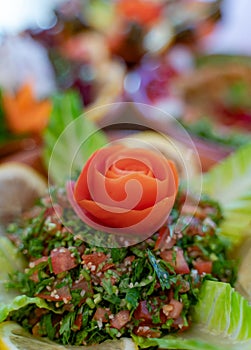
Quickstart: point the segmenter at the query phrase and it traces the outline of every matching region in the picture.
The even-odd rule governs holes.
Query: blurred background
[[[198,150],[204,171],[234,150],[250,140],[251,122],[251,44],[249,38],[251,34],[251,24],[250,20],[251,2],[246,0],[63,0],[9,0],[0,2],[0,162],[16,160],[29,164],[40,171],[47,173],[41,157],[44,141],[43,135],[50,125],[54,107],[54,96],[63,96],[72,91],[77,94],[82,111],[86,113],[96,107],[115,102],[128,101],[145,103],[158,108],[175,117],[183,126],[191,136]],[[99,125],[106,116],[104,112],[91,113],[91,121]]]

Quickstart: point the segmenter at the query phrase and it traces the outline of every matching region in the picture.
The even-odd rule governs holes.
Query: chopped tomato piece
[[[176,258],[175,267],[174,266],[176,273],[181,274],[186,274],[190,272],[189,266],[188,265],[184,257],[183,250],[178,250],[176,254]]]
[[[189,328],[189,325],[184,326],[186,325],[184,325],[184,321],[182,317],[182,316],[177,317],[179,318],[174,319],[174,321],[172,325],[173,328],[179,330],[181,332],[182,332]]]
[[[127,256],[124,260],[125,267],[126,266],[131,265],[134,260],[135,260],[135,256],[131,255],[129,256]]]
[[[173,308],[168,312],[168,314],[166,315],[168,319],[177,319],[180,315],[183,309],[183,303],[179,302],[178,300],[172,299],[169,303],[168,305]]]
[[[56,248],[51,251],[51,256],[50,254],[51,259],[52,269],[54,274],[58,274],[69,270],[77,266],[75,259],[70,250],[64,247],[59,247],[61,248]]]
[[[61,217],[63,213],[63,207],[58,204],[54,204],[53,207],[48,207],[45,212],[44,215],[45,219],[46,218],[49,216],[54,216],[56,215],[57,217]]]
[[[140,301],[139,304],[135,310],[133,315],[136,320],[151,321],[152,319],[152,317],[149,311],[148,312],[147,303],[144,299],[144,301]]]
[[[36,323],[32,328],[32,333],[35,337],[39,337],[39,335],[41,335],[40,331],[41,331],[39,323]]]
[[[115,328],[119,330],[125,326],[130,320],[130,314],[128,310],[123,310],[119,312],[118,312],[111,321],[110,324],[112,328]]]
[[[134,328],[133,333],[139,336],[151,338],[159,338],[161,336],[161,332],[160,331],[151,329],[149,326],[139,326]]]
[[[209,274],[212,272],[212,261],[207,261],[199,258],[193,262],[193,264],[195,268],[198,272],[200,275],[204,273]]]
[[[207,216],[206,212],[203,208],[195,206],[196,205],[190,204],[184,204],[182,208],[182,212],[185,214],[194,216],[202,220],[206,218]]]
[[[45,291],[38,294],[37,295],[38,297],[51,301],[62,301],[67,302],[71,300],[72,298],[70,292],[69,287],[65,286],[58,289],[51,289],[53,290],[49,292]]]
[[[188,265],[184,257],[183,251],[182,249],[178,249],[176,252],[170,251],[172,250],[167,250],[163,251],[160,253],[160,257],[164,260],[170,263],[170,265],[174,268],[176,273],[179,274],[186,274],[190,272],[189,266]],[[175,258],[175,259],[173,258],[174,256]]]
[[[78,314],[76,317],[76,320],[75,318],[73,329],[77,331],[81,329],[83,317],[82,314]]]
[[[112,285],[114,285],[118,282],[118,278],[114,276],[110,276],[110,278],[109,278]],[[99,283],[102,287],[103,285],[103,280],[102,280],[104,276],[104,274],[102,274],[100,278],[99,276]]]
[[[82,255],[83,255],[84,252],[86,248],[85,244],[81,244],[77,249],[79,254]]]
[[[99,252],[97,253],[87,254],[82,255],[82,263],[86,265],[92,270],[92,266],[94,272],[98,267],[101,264],[107,260],[107,256],[103,253]]]
[[[190,284],[187,280],[186,282],[183,278],[183,280],[177,281],[177,286],[179,286],[179,292],[181,293],[185,293],[190,290]]]
[[[42,256],[42,257],[32,261],[29,263],[29,267],[32,268],[36,266],[41,263],[49,261],[48,260],[48,256]]]
[[[74,281],[71,288],[72,290],[81,289],[81,290],[86,292],[87,293],[89,294],[87,295],[93,295],[93,291],[91,283],[90,283],[87,281],[83,279],[81,279],[77,281]]]
[[[171,249],[174,245],[176,241],[175,239],[170,236],[170,231],[169,227],[164,226],[159,230],[158,237],[155,244],[155,248],[153,249],[158,250],[158,249],[162,250],[167,249]]]
[[[163,249],[164,242],[165,242],[168,236],[168,230],[169,232],[168,227],[163,227],[159,230],[158,235],[158,237],[155,244],[155,248],[153,249],[157,250],[162,248]]]
[[[48,260],[48,256],[44,256],[40,258],[30,262],[29,265],[30,268],[32,268],[40,264],[41,263],[47,262]],[[39,270],[34,271],[33,273],[30,277],[30,279],[34,281],[35,282],[39,282],[38,271]]]
[[[187,248],[188,253],[190,257],[195,258],[196,258],[202,255],[202,250],[197,246],[191,246]]]
[[[107,263],[103,266],[102,271],[103,272],[104,272],[114,267],[116,265],[113,263]]]
[[[110,280],[112,285],[115,285],[118,281],[116,277],[112,276],[111,275]]]
[[[93,317],[93,319],[97,321],[108,322],[109,320],[109,316],[111,315],[111,311],[110,310],[106,308],[107,309],[99,307],[96,311]]]

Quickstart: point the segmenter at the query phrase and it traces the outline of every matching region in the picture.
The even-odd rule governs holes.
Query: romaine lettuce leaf
[[[43,157],[46,167],[49,168],[49,177],[55,184],[60,185],[64,184],[67,179],[69,179],[70,175],[74,174],[81,170],[85,162],[93,152],[107,144],[107,139],[104,133],[96,127],[93,123],[89,121],[83,113],[83,109],[79,95],[75,92],[70,91],[63,94],[59,94],[53,97],[53,109],[50,118],[50,122],[43,135],[44,143]]]
[[[34,303],[39,307],[47,308],[54,311],[54,309],[51,309],[46,302],[42,299],[37,297],[33,298],[30,298],[24,295],[19,295],[13,290],[7,290],[5,285],[9,280],[8,275],[14,272],[25,268],[25,261],[21,255],[16,248],[7,237],[0,236],[0,267],[1,265],[0,274],[0,322],[4,321],[8,316],[11,311],[18,310],[23,307],[29,304]]]
[[[8,277],[8,274],[18,270],[22,270],[23,269],[25,265],[25,261],[23,257],[18,251],[17,249],[7,237],[1,236],[0,237],[0,267],[1,265],[0,274],[0,280],[2,280]]]
[[[5,287],[5,283],[7,282],[9,274],[15,271],[24,269],[25,262],[22,256],[18,252],[16,248],[9,239],[3,236],[0,236],[0,293],[0,302],[6,303],[12,300],[17,294],[13,291],[7,291]]]
[[[246,236],[251,235],[251,154],[251,143],[249,143],[224,160],[203,176],[203,192],[209,195],[220,203],[223,209],[224,219],[220,227],[222,235],[229,237],[232,243],[240,243]]]
[[[247,342],[251,348],[251,307],[246,299],[233,289],[229,284],[220,282],[206,281],[203,285],[200,293],[200,297],[198,302],[194,308],[193,317],[195,324],[200,325],[201,329],[216,336],[218,335],[224,342],[228,340],[232,343],[236,342]]]
[[[6,289],[5,284],[9,280],[8,275],[18,270],[22,270],[25,266],[25,261],[16,248],[7,237],[0,236],[0,267],[1,265],[0,274],[0,322],[4,321],[8,316],[11,311],[18,310],[23,307],[29,304],[34,303],[39,307],[49,309],[55,311],[49,307],[47,303],[42,299],[37,297],[33,298],[30,298],[24,295],[19,295],[13,290],[10,291]]]
[[[52,311],[56,313],[61,313],[61,311],[60,310],[56,310],[48,305],[44,300],[38,297],[28,297],[25,295],[20,295],[15,297],[12,301],[6,304],[4,303],[0,303],[0,322],[3,322],[8,316],[12,311],[15,311],[20,309],[30,304],[35,304],[38,306],[36,307],[47,309]]]
[[[161,338],[145,338],[134,336],[133,335],[133,339],[138,346],[142,349],[159,346],[158,347],[161,349],[170,349],[193,350],[225,350],[221,347],[216,347],[207,342],[202,340],[203,339],[189,339],[183,338],[182,334],[180,337],[169,336]]]
[[[158,339],[150,339],[134,337],[135,342],[143,348],[147,348],[153,346],[158,346],[163,349],[207,350],[240,350],[251,349],[251,307],[246,300],[227,283],[209,281],[205,281],[200,292],[199,301],[194,308],[193,313],[193,324],[189,331],[173,336],[168,336]]]

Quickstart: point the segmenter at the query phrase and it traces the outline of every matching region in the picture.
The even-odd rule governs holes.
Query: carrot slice
[[[32,88],[29,84],[24,84],[21,88],[16,94],[17,95],[12,95],[8,93],[3,93],[3,105],[8,126],[11,131],[16,134],[29,132],[40,133],[46,126],[48,122],[52,106],[50,100],[37,101],[34,96]]]

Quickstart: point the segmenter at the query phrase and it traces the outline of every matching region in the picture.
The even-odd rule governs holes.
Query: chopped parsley
[[[125,248],[102,248],[84,242],[80,237],[69,232],[59,219],[47,198],[29,213],[29,217],[21,224],[11,224],[9,228],[9,237],[27,259],[27,267],[24,272],[16,272],[10,276],[9,287],[18,289],[23,295],[40,297],[52,306],[50,310],[40,309],[34,304],[12,312],[10,318],[20,323],[35,335],[46,336],[53,340],[63,344],[82,345],[98,343],[109,339],[134,335],[149,337],[159,337],[185,329],[191,324],[190,307],[197,302],[198,291],[204,279],[220,280],[234,283],[236,275],[235,265],[227,256],[227,243],[217,235],[217,226],[222,217],[219,205],[206,197],[202,197],[195,215],[186,211],[180,219],[191,222],[180,232],[175,232],[175,224],[179,216],[181,206],[184,204],[184,195],[180,193],[166,225],[149,239],[136,245]],[[74,230],[74,218],[66,206],[62,208]],[[60,196],[64,195],[61,189]],[[82,228],[88,231],[88,227]]]

